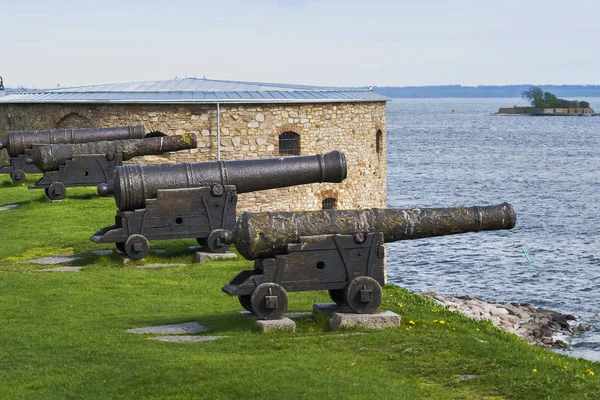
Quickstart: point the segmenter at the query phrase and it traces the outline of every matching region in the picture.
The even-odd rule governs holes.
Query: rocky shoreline
[[[585,323],[578,323],[575,316],[561,313],[541,308],[536,308],[529,304],[522,304],[512,303],[508,304],[500,303],[491,303],[478,298],[467,296],[443,296],[433,292],[419,293],[430,298],[452,311],[457,311],[471,318],[478,320],[488,319],[496,326],[520,337],[529,343],[542,347],[569,350],[571,346],[564,340],[564,336],[571,336],[578,333],[590,330],[591,326]]]

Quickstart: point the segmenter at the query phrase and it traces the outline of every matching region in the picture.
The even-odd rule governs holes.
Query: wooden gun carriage
[[[14,131],[8,132],[5,141],[0,141],[0,149],[6,149],[10,160],[10,164],[0,168],[0,174],[9,174],[14,184],[19,184],[25,182],[26,175],[32,173],[42,173],[42,171],[35,165],[31,155],[26,153],[35,145],[52,144],[83,143],[111,140],[132,139],[142,139],[145,134],[143,125],[136,125],[134,126],[125,126],[102,128],[88,128],[66,129],[19,131]]]
[[[237,296],[242,307],[256,315],[260,319],[278,319],[286,312],[288,304],[287,291],[328,290],[332,300],[339,305],[346,305],[356,313],[375,313],[381,304],[385,253],[384,243],[485,230],[511,229],[516,224],[516,216],[511,205],[505,203],[494,206],[416,209],[327,210],[307,212],[245,213],[239,218],[233,230],[215,232],[212,236],[213,246],[234,244],[242,256],[249,260],[254,260],[254,269],[241,272],[221,289],[230,296]]]

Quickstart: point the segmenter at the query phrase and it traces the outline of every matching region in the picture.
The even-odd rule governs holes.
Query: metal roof
[[[0,98],[0,104],[7,103],[159,103],[182,104],[249,103],[317,103],[340,102],[372,102],[389,101],[390,99],[367,88],[358,88],[326,87],[299,85],[230,81],[202,79],[198,78],[184,78],[170,80],[84,86],[35,90],[16,93]]]

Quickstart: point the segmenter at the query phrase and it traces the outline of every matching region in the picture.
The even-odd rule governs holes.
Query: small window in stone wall
[[[337,199],[333,198],[327,198],[322,201],[322,208],[323,210],[328,209],[336,209],[337,203]]]
[[[376,153],[379,154],[381,153],[382,149],[382,139],[383,135],[381,130],[377,130],[376,135]]]
[[[287,131],[279,135],[279,155],[300,155],[300,135],[296,133],[291,131]]]

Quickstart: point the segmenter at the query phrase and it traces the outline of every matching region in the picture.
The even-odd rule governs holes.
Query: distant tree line
[[[569,100],[559,98],[555,95],[549,92],[544,92],[540,87],[532,86],[530,88],[522,92],[522,97],[530,102],[532,107],[541,108],[587,108],[591,106],[587,101]]]
[[[374,91],[383,95],[393,98],[515,98],[520,97],[523,91],[528,89],[532,86],[528,84],[526,85],[487,85],[473,86],[451,85],[429,86],[383,87],[374,86]],[[539,85],[542,90],[553,93],[557,96],[562,97],[600,97],[600,85]]]

